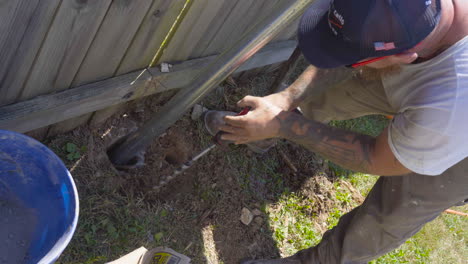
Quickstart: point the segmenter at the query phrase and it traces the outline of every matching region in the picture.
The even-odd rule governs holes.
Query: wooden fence
[[[144,96],[187,85],[198,71],[241,37],[246,30],[269,14],[279,3],[293,0],[84,0],[5,0],[0,2],[0,129],[5,129],[25,132],[40,128],[51,133],[63,132],[90,121],[103,120],[112,114],[121,103]],[[286,60],[294,48],[295,25],[291,25],[288,29],[249,61],[239,70],[245,70]],[[188,11],[171,39],[158,62],[169,62],[175,64],[170,73],[161,73],[155,67],[144,74],[134,85],[129,85],[143,69],[148,67],[156,52],[161,46],[171,27],[185,5]],[[161,85],[148,85],[147,80],[155,77]]]

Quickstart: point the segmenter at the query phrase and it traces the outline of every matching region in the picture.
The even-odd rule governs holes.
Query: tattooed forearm
[[[313,121],[307,120],[302,116],[295,113],[287,112],[283,112],[278,117],[280,125],[280,132],[281,136],[304,146],[310,150],[319,154],[339,165],[352,170],[372,174],[373,172],[372,156],[376,142],[375,138],[365,135],[355,133],[332,127]]]

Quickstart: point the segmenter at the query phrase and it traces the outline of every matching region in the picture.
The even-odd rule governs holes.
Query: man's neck
[[[451,26],[444,39],[445,45],[453,45],[468,35],[468,6],[465,0],[453,0],[454,12],[454,17],[453,22]]]
[[[450,47],[467,35],[468,31],[468,6],[462,2],[466,0],[442,0],[442,11],[441,18],[438,25],[434,31],[424,40],[421,48],[416,48],[412,51],[418,52],[419,57],[415,63],[431,59]]]

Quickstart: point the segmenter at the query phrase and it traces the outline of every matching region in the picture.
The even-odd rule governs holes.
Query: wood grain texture
[[[20,97],[20,100],[26,100],[38,95],[45,94],[69,88],[104,17],[112,0],[102,0],[98,1],[84,0],[70,0],[68,1],[63,1],[52,24]]]
[[[215,60],[217,56],[211,56],[176,64],[171,73],[160,73],[157,68],[153,68],[146,72],[134,85],[129,85],[141,71],[139,71],[70,89],[15,104],[0,107],[0,129],[7,129],[20,132],[25,132],[95,111],[113,105],[129,101],[141,97],[171,89],[183,87],[191,83],[204,66]],[[247,70],[288,59],[296,45],[295,41],[286,41],[286,42],[270,44],[256,54],[237,71]],[[148,82],[152,77],[153,81]]]
[[[126,53],[117,71],[117,75],[123,74],[137,70],[146,68],[155,54],[185,3],[185,0],[154,0],[136,35]]]
[[[0,105],[4,105],[16,102],[20,96],[25,80],[29,73],[35,59],[37,53],[41,46],[59,4],[61,0],[50,0],[46,1],[30,0],[13,1],[5,1],[0,7],[0,95]],[[7,10],[10,4],[15,4],[15,9]]]
[[[78,71],[71,85],[73,87],[109,78],[114,76],[123,58],[146,14],[152,2],[151,0],[115,0],[111,4],[107,13],[87,53],[85,58]],[[52,136],[69,131],[79,126],[88,122],[93,113],[89,113],[54,125],[50,128],[48,136]]]
[[[268,1],[264,0],[239,0],[236,6],[217,35],[213,40],[208,46],[204,52],[205,54],[214,53],[218,53],[223,51],[231,46],[239,40],[246,30],[257,22],[260,11],[268,6]]]
[[[216,20],[216,16],[222,7],[225,0],[214,1],[210,0],[196,0],[192,5],[186,16],[180,25],[171,42],[165,51],[160,61],[163,62],[171,62],[184,61],[193,57],[191,55],[198,42],[203,38],[205,33],[210,27],[212,22]]]
[[[185,0],[173,0],[169,1],[165,0],[155,0],[152,4],[137,33],[120,66],[117,70],[118,75],[127,73],[139,69],[146,68],[159,48],[174,22],[185,4]],[[120,107],[125,107],[125,103],[122,104],[114,105],[108,108],[100,110],[94,113],[90,121],[93,125],[97,125],[113,115],[121,111]]]
[[[30,100],[2,107],[0,111],[2,128],[20,132],[24,132],[45,126],[94,111],[102,109],[104,101],[106,106],[126,100],[131,97],[131,93],[133,89],[137,89],[144,84],[149,75],[144,77],[133,86],[129,84],[137,77],[137,72],[90,84],[75,88],[65,90],[61,92],[45,96],[40,96]]]
[[[20,44],[29,22],[38,4],[38,0],[22,0],[18,1],[5,1],[0,4],[0,79],[1,81],[8,71],[14,59],[16,51]],[[1,94],[5,94],[6,90],[0,82],[0,90]],[[2,98],[0,100],[0,104],[5,104],[9,100]]]
[[[212,55],[219,53],[219,50],[213,51],[212,49],[208,49],[211,43],[219,38],[220,33],[225,31],[226,24],[229,24],[233,12],[242,4],[242,0],[233,0],[229,1],[224,1],[222,6],[216,16],[216,19],[212,21],[211,25],[204,34],[203,38],[197,43],[192,53],[191,57],[204,57]]]
[[[132,42],[120,64],[120,65],[116,71],[117,75],[124,74],[139,69],[147,67],[150,61],[163,41],[166,35],[176,18],[182,8],[185,1],[178,0],[176,1],[167,1],[155,0],[150,7],[140,26],[138,31],[135,35]],[[125,107],[125,103],[122,104],[114,105],[108,108],[94,112],[89,122],[96,125],[104,121],[116,113],[121,111],[120,107]]]
[[[93,82],[115,76],[117,70],[149,9],[153,0],[114,0],[111,5],[100,27],[72,84],[72,86],[78,86],[86,83]]]

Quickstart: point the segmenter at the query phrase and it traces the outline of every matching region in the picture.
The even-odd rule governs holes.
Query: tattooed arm
[[[317,153],[341,166],[352,170],[375,175],[401,175],[411,172],[401,164],[394,156],[388,144],[388,128],[382,134],[375,138],[370,136],[356,133],[336,128],[306,119],[302,116],[294,113],[283,112],[278,115],[279,131],[279,136],[295,142],[304,146],[310,150]]]
[[[328,126],[308,119],[294,112],[285,111],[261,97],[247,96],[238,103],[240,107],[249,106],[254,110],[243,116],[225,116],[226,125],[219,127],[228,134],[223,135],[223,139],[233,141],[237,144],[243,144],[252,141],[275,137],[284,138],[302,145],[341,166],[352,170],[375,175],[402,175],[410,172],[394,156],[388,144],[388,130],[386,129],[376,138]]]
[[[237,104],[241,107],[251,106],[252,110],[245,116],[225,116],[226,125],[219,127],[228,134],[223,135],[223,139],[233,141],[237,144],[242,144],[252,141],[275,137],[282,137],[300,144],[334,162],[346,168],[361,172],[378,175],[402,175],[410,172],[394,156],[388,144],[388,133],[387,129],[376,138],[335,128],[310,120],[290,111],[298,106],[301,101],[314,93],[320,93],[321,87],[328,87],[339,81],[351,76],[352,72],[345,68],[325,70],[309,66],[295,82],[284,91],[264,97],[247,96]]]

